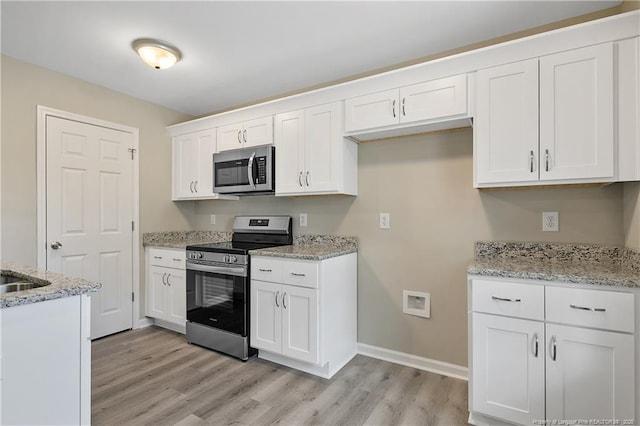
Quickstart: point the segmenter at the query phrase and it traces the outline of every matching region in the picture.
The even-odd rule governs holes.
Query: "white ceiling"
[[[140,2],[48,2],[1,1],[1,29],[2,53],[35,64],[170,108],[195,115],[200,115],[409,61],[465,45],[618,5],[620,1],[435,1],[269,2],[220,1]],[[144,64],[133,52],[130,42],[141,37],[159,38],[176,46],[183,52],[183,59],[171,69],[155,70]]]

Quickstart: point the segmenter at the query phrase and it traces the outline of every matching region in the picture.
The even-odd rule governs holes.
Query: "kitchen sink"
[[[49,284],[43,284],[31,282],[24,278],[14,276],[3,272],[0,276],[0,294],[2,294],[26,290],[41,287],[48,285]]]

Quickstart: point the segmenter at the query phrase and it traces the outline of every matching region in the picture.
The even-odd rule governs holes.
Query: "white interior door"
[[[133,164],[129,150],[133,145],[133,137],[131,133],[55,117],[46,116],[46,229],[47,269],[53,271],[102,283],[102,290],[92,295],[91,308],[91,339],[132,328],[132,288],[133,268],[132,259],[133,179]]]

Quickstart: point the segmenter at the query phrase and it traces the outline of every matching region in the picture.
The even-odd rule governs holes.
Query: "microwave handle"
[[[250,157],[248,163],[248,168],[247,166],[249,184],[254,187],[256,186],[254,182],[253,175],[253,167],[254,161],[256,154],[257,153],[253,152]]]

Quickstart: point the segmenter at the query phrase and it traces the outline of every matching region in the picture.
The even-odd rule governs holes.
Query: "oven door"
[[[247,300],[248,282],[246,265],[206,264],[187,261],[186,269],[187,277],[186,282],[187,292],[186,296],[187,304],[187,320],[196,323],[212,327],[243,336],[247,336],[247,315],[248,311]]]

